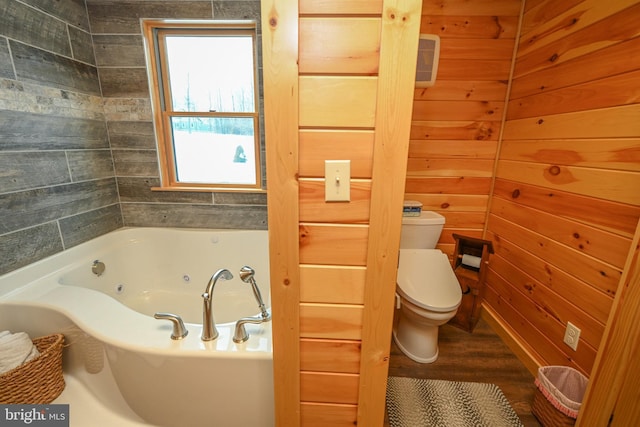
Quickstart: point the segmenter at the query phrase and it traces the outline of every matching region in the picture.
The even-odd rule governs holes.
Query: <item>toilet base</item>
[[[396,331],[397,330],[393,330],[393,335],[394,341],[398,347],[402,352],[404,354],[415,362],[422,363],[426,364],[435,362],[438,358],[439,353],[439,349],[437,344],[435,348],[435,352],[432,356],[428,357],[422,357],[414,354],[405,347],[398,338]]]

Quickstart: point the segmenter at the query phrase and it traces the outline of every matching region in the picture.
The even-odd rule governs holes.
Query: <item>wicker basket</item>
[[[0,404],[48,404],[57,398],[66,386],[62,372],[62,350],[64,342],[64,334],[53,334],[34,339],[33,342],[41,355],[1,375],[0,376]]]
[[[544,427],[574,427],[576,420],[557,410],[542,393],[538,387],[536,386],[534,398],[531,408],[532,412]]]

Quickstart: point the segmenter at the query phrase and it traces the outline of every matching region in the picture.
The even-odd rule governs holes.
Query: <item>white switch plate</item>
[[[564,338],[564,342],[575,351],[577,348],[578,343],[581,330],[574,325],[570,322],[567,322],[567,326]]]
[[[350,160],[325,160],[325,201],[350,201]]]

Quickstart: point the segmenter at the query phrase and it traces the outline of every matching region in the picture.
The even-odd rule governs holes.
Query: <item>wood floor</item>
[[[482,318],[471,334],[448,324],[441,327],[439,335],[439,359],[431,364],[416,363],[404,355],[392,341],[389,376],[408,377],[457,381],[493,383],[501,389],[525,427],[540,427],[541,425],[531,413],[530,407],[535,391],[534,378],[525,367]],[[385,426],[389,425],[385,420]]]

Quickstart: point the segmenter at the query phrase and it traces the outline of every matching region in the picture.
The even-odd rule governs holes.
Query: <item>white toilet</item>
[[[423,211],[419,217],[403,217],[397,283],[397,306],[399,310],[393,333],[394,340],[403,353],[416,362],[425,363],[433,363],[438,357],[438,327],[454,317],[462,300],[461,288],[446,254],[435,248],[440,236],[445,220],[443,216],[435,212]]]

